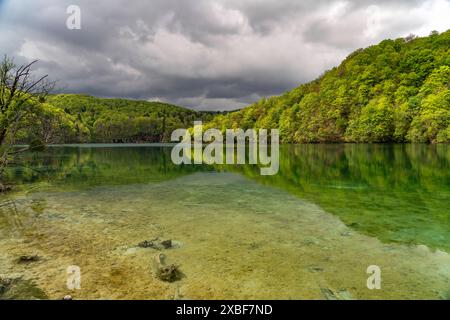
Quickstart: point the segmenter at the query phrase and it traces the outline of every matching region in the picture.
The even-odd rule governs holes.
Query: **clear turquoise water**
[[[450,252],[450,147],[446,145],[431,146],[427,145],[314,145],[282,146],[280,157],[280,172],[274,176],[261,176],[258,166],[243,165],[235,166],[177,166],[171,163],[170,146],[122,145],[112,147],[108,145],[79,146],[69,147],[51,147],[44,153],[25,156],[25,162],[29,168],[17,167],[11,175],[11,181],[23,183],[27,187],[39,181],[47,181],[52,186],[67,188],[82,188],[109,185],[121,185],[162,181],[198,172],[227,171],[241,174],[259,183],[276,187],[313,202],[327,211],[336,215],[348,226],[387,242],[396,242],[422,244]]]
[[[346,224],[352,228],[386,242],[397,242],[411,244],[422,244],[450,252],[450,147],[446,145],[302,145],[284,147],[281,153],[279,174],[272,177],[268,176],[262,177],[250,167],[232,168],[261,183],[276,186],[317,204],[327,211],[336,215]]]
[[[64,266],[75,262],[88,269],[85,287],[77,294],[84,298],[169,298],[175,296],[194,298],[325,298],[323,288],[330,288],[338,296],[357,298],[447,298],[450,290],[450,147],[443,145],[315,145],[281,146],[280,171],[276,176],[260,176],[258,166],[210,166],[204,165],[176,166],[170,160],[170,146],[126,145],[51,146],[44,153],[23,154],[20,165],[9,170],[9,180],[18,185],[14,193],[1,196],[0,219],[0,274],[19,274],[36,282],[51,299],[67,294],[64,284]],[[156,281],[149,267],[152,250],[136,248],[136,243],[155,237],[169,237],[184,244],[166,254],[173,260],[181,263],[186,278],[175,285]],[[366,269],[369,264],[383,264],[386,289],[379,291],[366,289]],[[25,267],[14,263],[18,254],[34,252],[50,258]]]

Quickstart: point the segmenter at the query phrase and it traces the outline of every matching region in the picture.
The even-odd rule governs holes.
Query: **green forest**
[[[160,142],[169,142],[171,132],[177,128],[186,128],[193,125],[193,121],[198,119],[209,122],[215,114],[211,112],[198,112],[164,103],[134,100],[98,98],[86,95],[66,94],[58,94],[47,97],[45,103],[38,104],[37,111],[27,117],[18,137],[19,142],[26,142],[38,140],[46,144],[55,143],[81,143],[88,142],[111,143]]]
[[[433,32],[427,37],[420,38],[413,36],[391,40],[385,40],[376,45],[354,51],[338,66],[326,72],[316,80],[302,85],[280,96],[265,98],[241,110],[233,112],[199,112],[165,103],[120,99],[98,98],[86,95],[66,94],[50,95],[34,106],[34,111],[23,118],[16,139],[17,144],[40,140],[46,144],[95,142],[108,143],[149,142],[168,142],[173,129],[191,127],[194,120],[202,120],[207,128],[217,128],[223,130],[230,128],[279,128],[282,143],[368,142],[397,142],[450,143],[450,30],[441,34]]]
[[[225,115],[216,116],[206,127],[224,128],[279,128],[282,143],[367,142],[413,142],[436,143],[450,142],[450,30],[440,34],[433,32],[428,37],[418,38],[414,36],[392,40],[385,40],[377,45],[357,50],[351,54],[338,66],[326,72],[316,80],[298,87],[278,97],[265,98],[242,110]]]

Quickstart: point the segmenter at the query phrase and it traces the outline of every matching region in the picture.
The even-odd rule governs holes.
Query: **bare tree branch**
[[[2,153],[0,157],[0,182],[3,175],[5,166],[10,162],[15,155],[29,149],[28,147],[12,151],[16,135],[19,130],[21,119],[28,114],[33,112],[38,104],[43,101],[54,88],[55,83],[48,80],[48,75],[44,75],[36,79],[32,75],[32,67],[37,63],[37,59],[21,66],[16,66],[12,60],[6,56],[0,62],[0,147]]]

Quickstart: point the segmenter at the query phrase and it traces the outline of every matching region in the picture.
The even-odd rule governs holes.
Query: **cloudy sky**
[[[39,71],[50,75],[64,92],[83,93],[106,97],[121,97],[164,101],[203,110],[236,109],[255,101],[264,96],[276,95],[317,77],[325,70],[336,65],[355,49],[377,43],[386,38],[396,38],[410,34],[427,35],[433,30],[444,31],[450,28],[450,0],[378,0],[338,1],[316,0],[101,0],[0,0],[0,53],[14,56],[17,62],[39,59]],[[81,10],[81,30],[69,30],[66,26],[68,5],[78,5]]]

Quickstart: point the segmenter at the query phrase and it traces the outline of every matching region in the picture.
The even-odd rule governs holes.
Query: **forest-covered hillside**
[[[39,110],[35,112],[25,120],[29,125],[23,126],[18,140],[22,142],[28,142],[36,139],[48,143],[99,142],[169,142],[171,132],[177,128],[188,128],[193,125],[193,120],[200,120],[207,121],[213,119],[214,113],[206,112],[199,112],[164,103],[121,99],[105,99],[85,95],[67,94],[50,95],[43,104],[36,106]]]
[[[441,34],[434,32],[429,36],[421,38],[411,37],[383,41],[379,44],[353,52],[337,67],[324,73],[321,77],[277,97],[265,98],[244,109],[229,113],[198,112],[164,103],[121,99],[105,99],[85,95],[67,94],[50,95],[44,102],[38,104],[35,111],[24,119],[16,142],[26,143],[36,140],[46,143],[99,142],[168,142],[173,129],[191,127],[194,120],[202,120],[207,128],[215,127],[224,130],[230,128],[279,128],[282,142],[286,143],[359,142],[416,142],[437,143],[450,142],[450,30]]]
[[[450,30],[441,34],[433,31],[428,37],[418,38],[413,36],[392,40],[385,40],[378,44],[364,49],[360,49],[351,54],[338,66],[328,71],[316,80],[298,87],[278,97],[267,98],[239,111],[215,117],[206,127],[225,128],[279,128],[282,141],[286,143],[323,142],[425,142],[429,143],[450,142]]]

